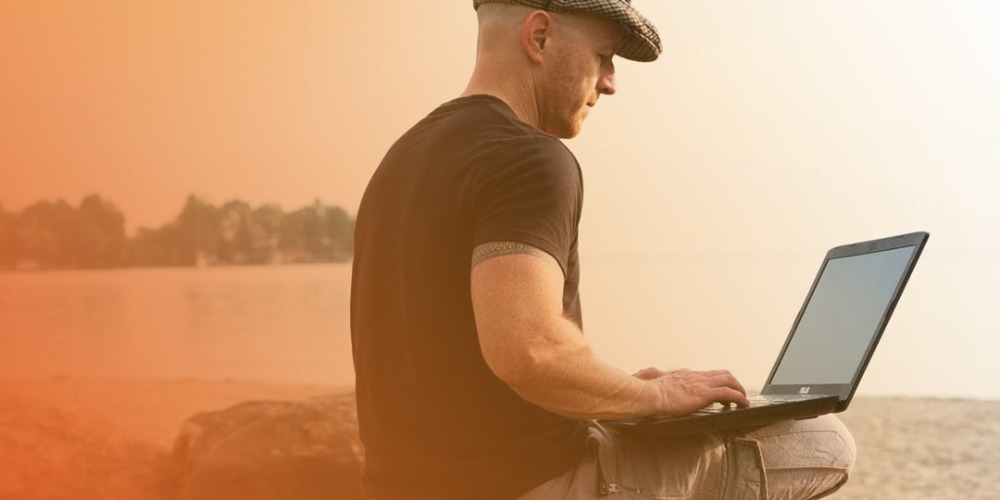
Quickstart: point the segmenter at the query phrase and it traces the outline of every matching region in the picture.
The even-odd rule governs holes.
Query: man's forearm
[[[724,370],[697,372],[682,370],[668,372],[652,369],[634,377],[598,359],[577,326],[563,315],[563,277],[558,263],[540,251],[535,252],[527,251],[475,260],[471,280],[471,293],[481,351],[490,369],[524,399],[555,413],[580,419],[629,418],[656,415],[685,415],[714,401],[747,404],[745,390],[732,374]]]
[[[502,374],[502,378],[517,393],[526,400],[553,413],[580,419],[599,419],[632,418],[650,415],[659,412],[659,390],[655,384],[642,380],[604,362],[595,356],[591,348],[574,324],[567,320],[551,326],[562,330],[557,333],[533,338],[526,347],[528,354],[522,358],[523,362]]]
[[[514,243],[479,246],[474,254],[471,290],[481,349],[485,360],[493,372],[523,398],[554,413],[582,419],[637,417],[657,413],[660,395],[655,385],[627,374],[597,359],[578,326],[563,316],[563,275],[557,262],[539,250]],[[495,247],[505,251],[502,256],[476,257]],[[508,247],[523,249],[513,254]]]

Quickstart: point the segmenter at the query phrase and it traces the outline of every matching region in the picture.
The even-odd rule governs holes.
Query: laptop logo
[[[799,389],[799,394],[804,395],[809,394],[811,390],[811,386],[804,386]]]

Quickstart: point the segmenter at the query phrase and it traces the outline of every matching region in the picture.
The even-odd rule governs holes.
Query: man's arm
[[[690,413],[714,401],[747,404],[745,390],[728,371],[697,372],[684,370],[668,372],[648,368],[632,376],[598,359],[577,326],[563,315],[562,300],[564,278],[560,267],[553,257],[541,250],[517,242],[495,242],[478,246],[474,252],[471,280],[471,292],[482,353],[490,369],[524,399],[547,410],[572,418],[591,419],[633,418],[654,415],[681,415]]]

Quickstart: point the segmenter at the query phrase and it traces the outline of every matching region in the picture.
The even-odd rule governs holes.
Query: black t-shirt
[[[520,241],[548,252],[561,264],[566,278],[563,298],[565,315],[581,325],[578,285],[577,230],[582,204],[582,181],[578,162],[560,141],[519,120],[505,103],[490,96],[471,96],[445,103],[417,124],[393,145],[372,177],[361,203],[356,223],[351,320],[360,431],[366,451],[365,487],[374,498],[512,499],[576,464],[583,452],[583,422],[559,416],[526,402],[491,372],[481,355],[470,296],[471,257],[474,246],[493,241]]]

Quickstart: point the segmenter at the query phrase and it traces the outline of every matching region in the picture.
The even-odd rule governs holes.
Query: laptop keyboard
[[[713,403],[693,413],[702,415],[744,410],[758,407],[769,406],[780,404],[792,401],[801,401],[802,397],[794,398],[783,398],[771,396],[750,396],[748,399],[750,404],[746,407],[741,407],[735,404],[731,404]]]

